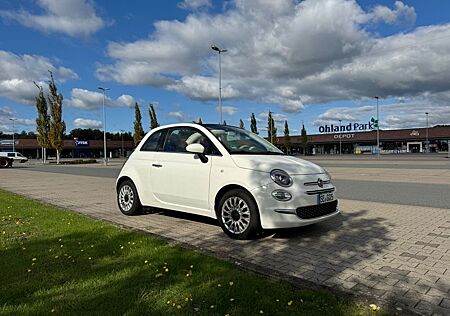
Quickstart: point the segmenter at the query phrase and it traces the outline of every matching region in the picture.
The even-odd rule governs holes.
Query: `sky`
[[[48,90],[49,70],[53,72],[59,92],[63,93],[63,117],[69,131],[75,128],[102,128],[102,95],[99,86],[110,88],[106,93],[106,129],[112,132],[133,130],[134,103],[140,104],[145,131],[149,129],[148,105],[155,104],[159,124],[189,122],[201,118],[204,123],[218,123],[219,65],[217,52],[210,49],[212,44],[228,50],[221,55],[223,116],[228,125],[238,125],[241,118],[249,129],[249,117],[253,112],[258,120],[258,129],[265,135],[268,111],[272,111],[278,127],[278,134],[282,136],[284,121],[288,121],[291,134],[298,134],[303,122],[309,134],[318,134],[320,125],[368,121],[376,115],[375,96],[380,98],[380,128],[409,128],[426,126],[425,112],[429,112],[429,125],[450,124],[450,0],[359,1],[347,0],[176,0],[154,1],[30,0],[1,0],[0,5],[0,132],[9,133],[13,130],[10,118],[16,118],[16,130],[34,131],[36,114],[35,100],[38,90],[34,82]]]

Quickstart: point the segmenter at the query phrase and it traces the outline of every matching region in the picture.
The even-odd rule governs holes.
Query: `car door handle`
[[[161,168],[163,166],[160,164],[152,164],[152,166],[157,168]]]

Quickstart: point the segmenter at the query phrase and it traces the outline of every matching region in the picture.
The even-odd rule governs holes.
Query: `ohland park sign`
[[[334,125],[332,124],[319,126],[319,132],[322,133],[334,133],[362,131],[372,130],[377,128],[377,120],[372,119],[372,120],[367,123],[350,123],[343,125]]]

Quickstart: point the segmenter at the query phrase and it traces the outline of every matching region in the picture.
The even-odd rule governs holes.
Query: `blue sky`
[[[450,124],[450,2],[445,0],[425,1],[353,1],[341,0],[219,1],[197,0],[158,1],[4,0],[0,4],[0,131],[11,132],[9,117],[18,117],[18,130],[33,130],[36,114],[32,97],[38,92],[32,81],[44,85],[48,78],[48,68],[54,72],[59,90],[64,96],[63,114],[68,130],[78,127],[101,127],[101,98],[97,86],[109,86],[107,105],[107,131],[132,130],[134,115],[132,104],[140,103],[145,130],[149,127],[148,104],[155,103],[160,124],[195,120],[202,116],[203,122],[217,122],[219,115],[217,111],[218,80],[217,55],[209,48],[212,43],[230,50],[222,56],[224,118],[228,124],[238,125],[240,117],[249,126],[248,120],[252,112],[260,119],[258,127],[262,130],[267,126],[267,111],[274,111],[281,135],[284,120],[288,120],[292,134],[298,133],[303,121],[310,134],[318,133],[318,126],[324,124],[366,121],[375,115],[373,95],[381,96],[380,121],[383,128],[421,127],[425,125],[425,111],[430,112],[430,124]]]

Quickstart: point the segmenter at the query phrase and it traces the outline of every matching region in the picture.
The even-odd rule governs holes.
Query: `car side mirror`
[[[202,163],[207,163],[208,161],[208,159],[204,153],[205,152],[205,148],[203,145],[196,143],[195,144],[191,144],[187,146],[186,147],[186,151],[190,152],[191,153],[197,154]]]
[[[200,154],[204,154],[205,150],[204,146],[200,144],[196,143],[192,144],[191,144],[186,147],[186,151],[191,152],[189,153]]]

